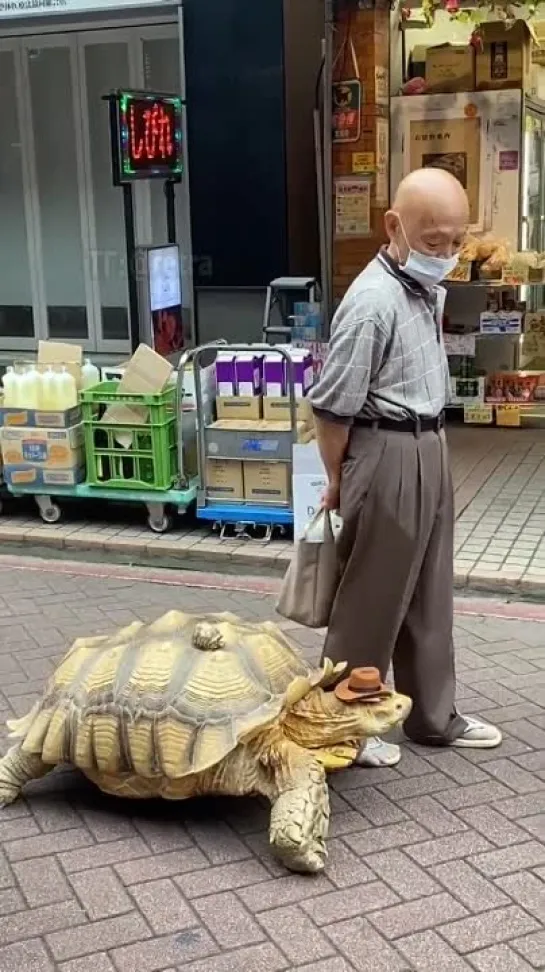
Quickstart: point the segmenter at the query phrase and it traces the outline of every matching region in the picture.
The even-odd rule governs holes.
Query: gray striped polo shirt
[[[439,416],[450,396],[448,365],[442,337],[441,325],[446,292],[443,287],[423,288],[400,269],[383,248],[376,257],[359,275],[348,289],[334,316],[328,354],[320,379],[309,395],[315,412],[334,421],[350,423],[357,417],[401,420],[412,417],[431,418]]]

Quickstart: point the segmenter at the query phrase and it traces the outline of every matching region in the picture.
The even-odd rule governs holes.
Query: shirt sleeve
[[[341,322],[331,337],[329,344],[329,351],[319,380],[310,393],[310,400],[315,413],[335,421],[346,423],[350,422],[361,412],[367,398],[370,381],[380,368],[387,347],[387,335],[382,321],[376,315],[371,315],[356,320],[349,316]]]

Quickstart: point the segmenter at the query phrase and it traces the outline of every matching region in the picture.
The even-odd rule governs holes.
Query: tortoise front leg
[[[44,763],[38,755],[23,753],[19,747],[12,747],[0,761],[0,808],[13,803],[19,796],[25,784],[34,779],[39,779],[54,768]]]
[[[327,855],[326,842],[329,825],[329,793],[324,769],[307,751],[284,739],[279,748],[275,777],[278,795],[272,807],[270,829],[270,843],[276,855],[289,870],[306,873],[314,873],[323,870]]]

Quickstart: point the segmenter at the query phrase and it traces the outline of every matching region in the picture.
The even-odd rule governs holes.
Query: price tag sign
[[[443,336],[444,345],[447,356],[455,356],[459,355],[475,357],[475,334],[464,334],[444,333]]]
[[[352,153],[352,172],[355,174],[371,174],[375,172],[375,155],[371,152],[359,152],[355,153]]]
[[[520,405],[511,403],[507,404],[498,404],[496,407],[496,424],[499,426],[516,427],[520,427],[521,423],[521,412]]]
[[[488,404],[482,404],[478,405],[464,405],[464,423],[469,424],[477,424],[488,425],[493,423],[493,406]]]

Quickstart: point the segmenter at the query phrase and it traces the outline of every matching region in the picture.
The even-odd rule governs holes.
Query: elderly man
[[[468,199],[458,180],[442,170],[430,168],[413,172],[400,185],[392,208],[385,215],[385,229],[390,242],[351,284],[334,317],[328,358],[312,397],[318,443],[329,481],[323,504],[330,510],[340,509],[344,525],[339,540],[341,579],[330,620],[324,654],[336,661],[347,659],[350,666],[378,666],[384,678],[392,660],[397,690],[413,698],[414,708],[404,727],[409,738],[421,744],[492,749],[502,742],[497,728],[459,714],[456,709],[453,637],[453,494],[442,415],[449,392],[449,376],[441,329],[445,292],[439,284],[454,268],[468,226]],[[360,765],[395,765],[400,759],[400,748],[375,738],[359,755]]]

